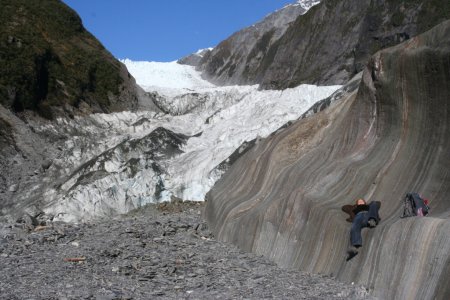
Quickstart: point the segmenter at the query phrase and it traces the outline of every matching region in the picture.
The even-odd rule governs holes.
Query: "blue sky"
[[[202,48],[213,47],[233,33],[260,20],[266,15],[290,3],[297,2],[294,0],[62,0],[78,13],[82,19],[85,27],[100,40],[105,47],[117,58],[129,58],[133,60],[168,61],[173,61],[198,50]]]

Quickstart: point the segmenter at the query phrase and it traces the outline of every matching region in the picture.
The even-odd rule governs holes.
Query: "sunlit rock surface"
[[[315,115],[300,121],[257,144],[233,164],[230,170],[218,182],[207,196],[206,218],[219,239],[236,244],[243,249],[265,255],[285,267],[292,267],[316,273],[332,274],[342,280],[366,285],[379,299],[450,299],[450,55],[450,21],[446,21],[424,34],[374,55],[366,67],[358,90]],[[358,197],[381,201],[381,222],[375,229],[363,231],[364,244],[357,256],[346,263],[346,250],[348,245],[350,224],[345,221],[346,215],[339,209],[342,205],[351,203]],[[401,219],[403,196],[410,191],[417,191],[431,200],[431,212],[429,217]]]

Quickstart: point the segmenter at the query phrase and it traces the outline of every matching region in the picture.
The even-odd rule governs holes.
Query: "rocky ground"
[[[185,202],[151,205],[113,220],[104,220],[86,224],[73,224],[44,222],[28,216],[20,219],[16,224],[0,224],[0,299],[215,299],[370,299],[367,290],[360,286],[343,284],[328,276],[308,274],[304,272],[280,269],[275,264],[260,256],[242,252],[233,246],[216,241],[201,218],[203,204]]]

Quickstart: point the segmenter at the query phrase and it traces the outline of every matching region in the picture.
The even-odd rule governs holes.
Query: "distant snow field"
[[[144,88],[145,90],[150,91],[156,88],[190,89],[208,87],[213,87],[214,85],[202,79],[200,73],[196,71],[194,67],[186,65],[179,64],[175,61],[171,62],[159,62],[137,61],[132,61],[128,59],[121,60],[127,67],[130,73],[135,77],[137,84]]]

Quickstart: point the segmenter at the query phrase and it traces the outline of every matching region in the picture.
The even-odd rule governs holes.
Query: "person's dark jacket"
[[[345,221],[352,222],[358,212],[363,211],[368,211],[369,209],[369,205],[359,205],[353,204],[355,205],[346,205],[342,206],[342,211],[343,211],[349,215],[349,217]],[[379,209],[380,209],[381,205],[381,202],[379,201],[374,201]],[[380,221],[379,215],[378,218]]]

